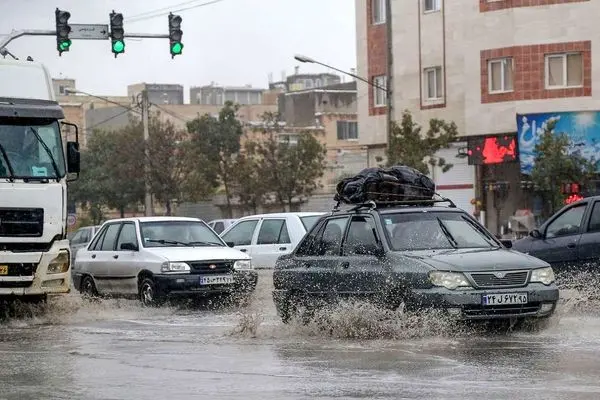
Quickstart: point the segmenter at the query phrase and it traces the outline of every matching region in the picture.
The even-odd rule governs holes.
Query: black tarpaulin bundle
[[[413,168],[401,165],[388,168],[368,168],[363,170],[355,176],[341,180],[337,185],[337,192],[334,198],[336,202],[342,202],[348,204],[360,204],[372,200],[376,202],[409,201],[432,200],[435,193],[435,184],[428,176]]]

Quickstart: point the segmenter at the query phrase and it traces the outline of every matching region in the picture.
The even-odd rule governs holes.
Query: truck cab
[[[70,289],[70,252],[67,237],[67,182],[70,173],[79,173],[79,146],[77,140],[65,143],[60,132],[64,114],[55,97],[49,72],[42,64],[29,61],[0,60],[0,296],[23,296],[44,298],[49,294],[69,293]]]

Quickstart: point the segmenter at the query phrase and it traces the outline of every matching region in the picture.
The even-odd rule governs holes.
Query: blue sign
[[[589,160],[600,161],[600,111],[582,111],[580,112],[564,112],[529,114],[517,114],[517,126],[521,172],[527,175],[531,174],[535,158],[534,150],[549,121],[557,121],[553,132],[566,134],[571,140],[568,150],[568,154],[578,154]]]

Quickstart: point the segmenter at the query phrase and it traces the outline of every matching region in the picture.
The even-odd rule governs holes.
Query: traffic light
[[[67,23],[71,15],[68,11],[63,11],[57,8],[55,12],[56,20],[56,27],[57,49],[59,53],[59,56],[61,56],[63,52],[69,51],[72,41],[68,38],[71,31],[71,26]]]
[[[115,59],[119,53],[120,54],[124,53],[125,49],[124,35],[123,22],[123,16],[121,13],[117,13],[116,14],[114,10],[109,14],[110,20],[111,51],[115,54]]]
[[[181,29],[181,24],[182,20],[181,16],[170,13],[168,16],[169,22],[169,36],[170,52],[173,59],[176,55],[180,55],[182,53],[183,45],[181,41],[183,33]]]

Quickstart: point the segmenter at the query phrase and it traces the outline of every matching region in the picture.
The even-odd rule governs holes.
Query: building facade
[[[432,171],[440,192],[458,198],[457,205],[477,215],[479,211],[470,202],[476,199],[482,202],[482,219],[493,232],[502,233],[510,217],[520,209],[532,208],[531,194],[522,182],[527,180],[531,169],[533,147],[545,123],[563,112],[562,121],[575,120],[567,129],[577,130],[594,118],[594,112],[600,109],[600,91],[592,85],[600,79],[600,63],[592,61],[599,53],[600,40],[594,40],[596,30],[595,17],[600,10],[600,3],[586,0],[392,0],[392,102],[393,118],[399,121],[403,110],[409,110],[416,121],[425,126],[432,117],[457,123],[461,139],[453,148],[445,151],[447,159],[456,166],[447,173]],[[356,0],[358,74],[387,86],[387,21],[384,0]],[[374,147],[386,142],[386,94],[360,82],[358,87],[360,143]]]
[[[210,85],[190,88],[190,104],[215,105],[223,106],[228,100],[235,104],[246,105],[256,105],[263,104],[263,93],[266,89],[258,88],[254,88],[250,85],[241,87],[219,86],[213,83]]]
[[[129,97],[133,103],[137,103],[137,97],[141,94],[143,90],[146,90],[148,94],[148,98],[151,103],[158,104],[184,104],[184,86],[177,84],[160,84],[154,83],[150,84],[146,83],[140,83],[127,86],[127,92]]]

